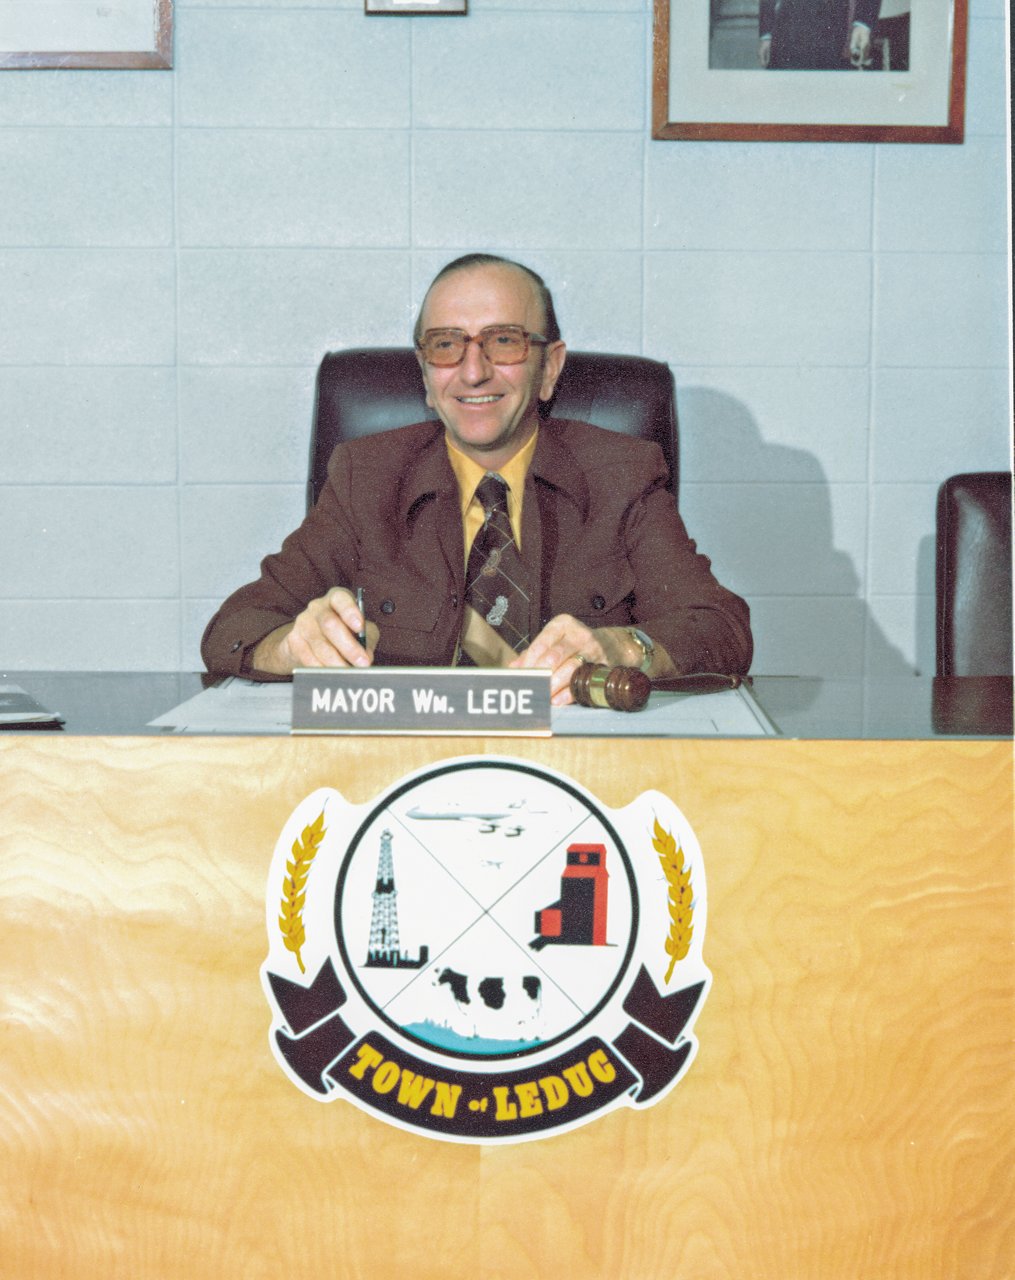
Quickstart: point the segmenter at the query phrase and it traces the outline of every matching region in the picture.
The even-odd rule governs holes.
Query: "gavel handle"
[[[683,694],[702,694],[734,689],[741,685],[741,676],[716,673],[699,673],[662,678],[651,682],[638,669],[583,663],[572,674],[570,686],[574,701],[581,706],[608,708],[621,711],[638,711],[646,705],[652,691],[675,692]]]
[[[652,681],[652,691],[675,692],[690,694],[701,693],[709,693],[738,688],[743,682],[742,676],[719,673],[696,673],[680,676],[664,677]]]

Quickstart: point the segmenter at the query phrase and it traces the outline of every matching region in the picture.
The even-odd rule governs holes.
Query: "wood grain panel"
[[[1009,1276],[1013,1247],[1013,979],[1012,756],[1010,743],[882,743],[343,740],[19,739],[0,742],[0,1170],[0,1275],[7,1277],[421,1277],[670,1279],[784,1277],[987,1280]],[[397,1132],[344,1103],[312,1103],[287,1082],[268,1051],[269,1012],[257,976],[266,951],[264,893],[270,852],[289,812],[314,788],[328,784],[359,804],[415,768],[463,754],[509,755],[562,770],[616,808],[650,787],[671,795],[697,832],[710,884],[706,956],[715,984],[695,1027],[702,1047],[687,1077],[653,1110],[615,1113],[568,1135],[512,1147],[457,1147]]]

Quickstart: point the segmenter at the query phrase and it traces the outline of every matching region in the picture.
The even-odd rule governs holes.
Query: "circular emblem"
[[[571,779],[521,761],[481,757],[442,763],[402,780],[369,805],[355,808],[334,791],[318,791],[299,806],[279,841],[268,887],[269,954],[261,975],[275,1015],[271,1044],[283,1068],[308,1094],[327,1099],[343,1096],[390,1122],[444,1139],[487,1142],[537,1137],[584,1122],[616,1104],[643,1106],[661,1097],[689,1064],[695,1045],[689,1029],[710,980],[700,955],[705,921],[704,871],[693,834],[671,800],[646,792],[621,812],[610,811]]]
[[[588,797],[525,766],[503,763],[496,765],[449,765],[403,786],[374,809],[354,835],[338,879],[334,924],[343,967],[370,1009],[396,1032],[453,1058],[486,1058],[535,1052],[579,1032],[610,999],[627,968],[634,942],[637,892],[626,849],[601,811]]]

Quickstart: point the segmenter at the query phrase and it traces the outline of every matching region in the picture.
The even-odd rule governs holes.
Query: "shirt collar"
[[[587,519],[590,500],[588,486],[580,461],[560,440],[552,419],[542,423],[533,438],[512,462],[527,456],[526,466],[530,478],[537,478],[568,494],[581,511],[583,519]],[[417,502],[424,497],[445,494],[460,494],[460,485],[451,464],[451,453],[446,444],[446,434],[442,423],[432,421],[433,432],[424,442],[417,456],[417,463],[407,470],[401,490],[401,516],[406,520]],[[474,464],[480,473],[470,491],[470,501],[478,480],[484,472]]]
[[[521,509],[526,477],[536,448],[539,432],[538,427],[528,442],[506,463],[494,473],[500,476],[507,483],[509,494],[508,501],[509,515]],[[476,489],[488,470],[461,451],[449,438],[445,436],[448,458],[458,484],[461,511],[463,518],[474,497]]]

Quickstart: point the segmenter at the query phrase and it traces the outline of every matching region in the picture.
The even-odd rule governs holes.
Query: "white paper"
[[[292,683],[261,683],[230,677],[218,684],[202,691],[170,711],[151,721],[149,727],[180,733],[258,735],[289,734],[291,721]]]

